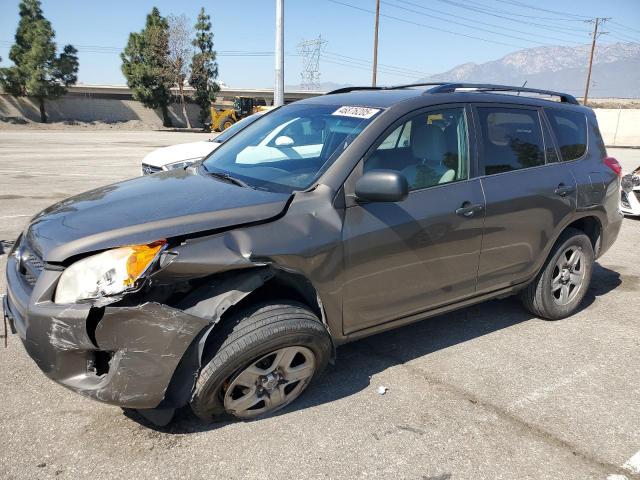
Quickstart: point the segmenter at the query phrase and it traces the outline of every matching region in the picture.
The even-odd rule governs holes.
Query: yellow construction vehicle
[[[243,118],[259,111],[266,110],[271,108],[266,105],[266,101],[262,99],[247,97],[235,97],[233,101],[233,108],[229,108],[217,110],[212,104],[211,109],[211,131],[222,131],[228,128],[236,122]]]

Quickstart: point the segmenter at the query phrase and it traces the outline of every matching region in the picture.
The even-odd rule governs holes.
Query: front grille
[[[636,198],[638,201],[639,203],[640,201],[640,190],[634,190],[633,193],[635,194]]]
[[[25,245],[24,241],[20,248],[16,250],[16,254],[18,263],[18,271],[27,285],[29,285],[32,289],[35,285],[37,280],[44,269],[45,265],[41,258],[36,254],[34,250]]]
[[[143,163],[142,166],[142,174],[144,175],[148,175],[160,172],[163,169],[160,167],[154,166],[147,164]]]

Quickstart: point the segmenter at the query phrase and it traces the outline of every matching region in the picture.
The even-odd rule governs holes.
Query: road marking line
[[[558,381],[548,384],[546,384],[534,390],[528,394],[511,403],[510,408],[518,408],[526,404],[534,402],[568,386],[583,378],[588,376],[597,370],[596,366],[589,366],[589,367],[574,371],[570,374],[560,378]]]
[[[25,217],[29,217],[33,215],[27,214],[23,214],[21,215],[12,215],[0,216],[0,218],[14,218]]]
[[[637,453],[630,458],[623,464],[622,468],[623,468],[635,474],[636,474],[640,473],[640,451],[637,452]]]
[[[627,479],[629,478],[624,475],[615,474],[611,474],[606,477],[606,480],[629,480]]]

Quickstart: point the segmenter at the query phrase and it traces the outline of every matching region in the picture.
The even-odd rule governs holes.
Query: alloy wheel
[[[300,395],[314,375],[316,368],[316,359],[314,353],[308,348],[301,346],[289,346],[277,350],[261,357],[250,364],[232,379],[224,392],[224,406],[227,411],[237,417],[246,419],[273,412],[287,405]]]
[[[553,301],[560,305],[566,305],[573,301],[581,290],[584,280],[585,269],[584,262],[584,255],[581,248],[576,246],[570,246],[563,251],[556,263],[553,271],[551,283],[551,290]]]

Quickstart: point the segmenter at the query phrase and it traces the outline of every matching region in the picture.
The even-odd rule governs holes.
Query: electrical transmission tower
[[[298,53],[301,55],[303,63],[303,69],[301,73],[301,88],[304,90],[320,90],[320,65],[319,67],[321,53],[327,42],[318,35],[318,39],[306,40],[301,41],[297,46]]]

